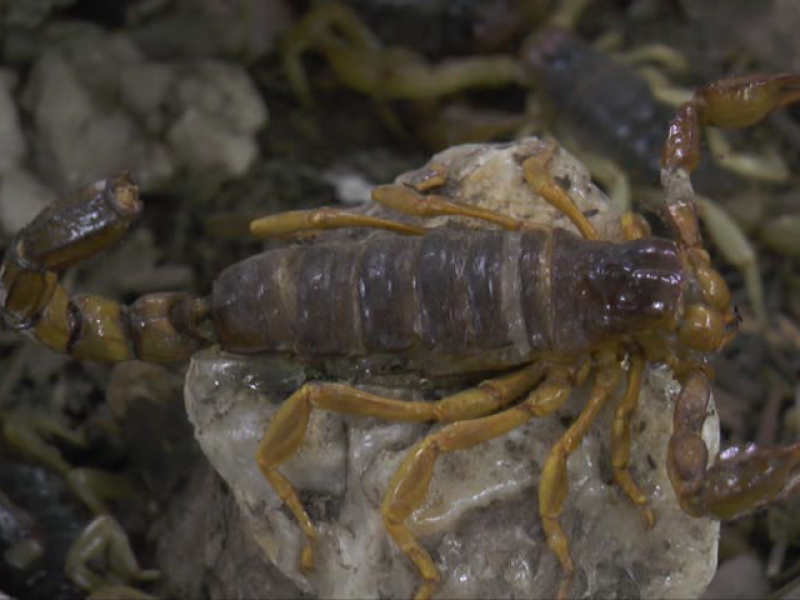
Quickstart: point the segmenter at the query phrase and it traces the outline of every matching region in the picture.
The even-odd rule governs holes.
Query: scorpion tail
[[[766,448],[747,447],[740,449],[732,448],[721,453],[712,466],[708,467],[708,450],[700,435],[706,417],[710,391],[710,385],[705,375],[698,371],[689,376],[676,402],[675,413],[675,428],[670,442],[668,462],[669,475],[679,501],[686,512],[694,516],[708,516],[719,519],[733,519],[753,512],[763,506],[783,498],[794,491],[800,482],[800,443]]]
[[[142,297],[128,307],[96,295],[77,295],[70,297],[58,281],[58,274],[66,268],[95,255],[120,241],[142,212],[137,186],[129,174],[121,173],[111,178],[87,185],[47,208],[14,238],[0,266],[0,313],[8,326],[26,333],[57,352],[70,354],[84,360],[119,361],[135,359],[160,362],[184,359],[213,340],[213,335],[205,331],[209,312],[205,301],[183,294],[154,294]]]

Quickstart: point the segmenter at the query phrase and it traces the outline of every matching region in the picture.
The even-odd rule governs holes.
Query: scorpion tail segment
[[[800,481],[800,443],[779,447],[757,449],[753,445],[742,449],[732,449],[722,453],[713,466],[708,467],[708,450],[700,435],[707,411],[710,391],[709,382],[705,375],[698,371],[689,376],[677,400],[675,410],[675,431],[670,441],[668,464],[670,478],[680,503],[686,512],[694,516],[708,516],[719,519],[733,519],[750,513],[767,504],[779,500],[794,491]]]
[[[136,358],[158,362],[184,359],[213,340],[207,302],[182,294],[156,294],[142,297],[129,307],[108,299],[92,295],[70,296],[57,280],[58,271],[94,255],[120,240],[142,211],[136,184],[126,172],[87,186],[44,210],[14,239],[0,266],[0,314],[10,327],[29,333],[40,342],[58,352],[71,354],[83,360],[120,361]]]
[[[128,173],[120,173],[114,177],[87,185],[45,209],[14,238],[0,266],[0,313],[12,328],[27,329],[50,302],[59,302],[56,272],[94,255],[120,240],[143,210],[138,197],[138,188]]]
[[[178,293],[162,293],[143,296],[129,306],[95,295],[77,295],[70,297],[64,288],[56,282],[49,299],[24,322],[19,324],[18,328],[31,334],[33,338],[57,352],[68,354],[82,360],[117,362],[136,359],[152,362],[169,362],[187,359],[200,349],[215,341],[210,325],[209,310],[205,300]]]

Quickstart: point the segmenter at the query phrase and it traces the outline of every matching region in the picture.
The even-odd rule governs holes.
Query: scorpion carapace
[[[535,417],[551,414],[565,403],[573,389],[594,373],[593,389],[584,409],[551,451],[544,465],[539,492],[539,510],[547,540],[566,574],[559,593],[565,596],[574,568],[559,519],[567,494],[567,461],[627,372],[627,390],[616,406],[612,428],[612,462],[615,481],[652,525],[655,517],[629,471],[631,424],[647,362],[667,362],[684,384],[677,398],[667,468],[680,505],[693,516],[733,517],[785,496],[794,486],[800,461],[800,445],[761,449],[719,459],[710,467],[701,431],[709,409],[708,356],[734,339],[739,320],[725,282],[711,265],[700,236],[689,177],[697,162],[701,123],[730,127],[746,126],[800,97],[800,75],[782,75],[725,80],[700,89],[671,122],[663,160],[662,181],[667,191],[663,216],[676,236],[674,241],[652,238],[645,222],[631,213],[622,217],[623,242],[605,241],[546,168],[556,147],[542,144],[519,164],[523,180],[571,220],[582,235],[546,230],[504,214],[456,203],[437,193],[447,181],[447,172],[434,172],[417,183],[376,187],[373,199],[391,210],[424,219],[417,225],[331,209],[287,213],[254,221],[252,231],[260,236],[349,227],[382,230],[361,240],[272,250],[225,270],[206,299],[182,294],[152,294],[127,307],[95,296],[69,296],[57,281],[57,272],[117,241],[141,210],[135,185],[127,174],[88,186],[42,213],[14,239],[0,271],[0,300],[5,321],[55,350],[94,360],[180,360],[212,342],[237,353],[290,353],[302,361],[390,353],[412,370],[446,356],[457,372],[496,371],[497,375],[475,387],[433,402],[399,400],[371,394],[345,383],[309,382],[293,393],[274,415],[257,453],[258,466],[302,527],[308,541],[299,560],[304,568],[313,568],[317,533],[293,485],[279,470],[301,447],[312,408],[400,421],[435,421],[448,423],[417,443],[390,482],[381,509],[387,531],[425,579],[416,596],[429,598],[441,576],[431,557],[406,526],[406,519],[424,502],[438,454],[469,448],[507,433]],[[425,219],[444,216],[470,217],[500,227],[492,229],[428,228]]]

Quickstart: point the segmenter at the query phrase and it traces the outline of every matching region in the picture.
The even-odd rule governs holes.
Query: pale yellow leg
[[[131,480],[119,474],[99,469],[82,467],[72,469],[64,475],[66,481],[73,492],[90,510],[95,515],[101,515],[111,513],[106,500],[117,498],[129,498],[141,492]]]
[[[84,530],[70,548],[66,557],[65,570],[70,579],[83,590],[88,591],[96,590],[105,586],[136,581],[151,581],[157,579],[160,575],[158,571],[141,569],[131,548],[127,535],[114,518],[108,515],[103,515],[93,520]],[[99,575],[90,565],[98,561],[106,563],[107,575]]]
[[[492,412],[518,397],[536,385],[543,377],[543,366],[531,365],[505,376],[485,381],[477,387],[433,402],[399,400],[378,396],[343,384],[323,383],[308,383],[291,395],[277,412],[260,443],[256,458],[262,473],[297,519],[307,538],[307,544],[302,553],[300,566],[309,570],[314,566],[313,545],[318,535],[291,482],[278,471],[279,467],[291,459],[299,450],[303,442],[312,407],[340,413],[376,417],[391,421],[447,421],[476,418]]]
[[[73,467],[64,458],[59,449],[47,439],[56,438],[75,446],[84,446],[86,442],[85,437],[82,433],[71,429],[62,422],[51,415],[44,412],[25,407],[20,407],[3,414],[2,427],[3,436],[11,448],[45,465],[62,475],[66,475]]]
[[[611,357],[599,365],[593,390],[587,405],[549,454],[544,466],[539,492],[540,513],[548,544],[558,558],[565,573],[565,578],[559,590],[559,598],[565,598],[574,572],[574,567],[569,551],[568,540],[558,520],[561,514],[568,490],[567,459],[578,447],[605,403],[618,384],[621,377],[621,369]]]
[[[693,90],[680,87],[672,84],[660,69],[650,66],[642,66],[637,69],[639,75],[648,82],[649,86],[654,98],[659,102],[672,107],[678,107],[690,100],[694,94]]]
[[[546,380],[519,405],[494,415],[451,424],[417,443],[412,449],[391,480],[381,510],[387,530],[400,548],[417,567],[425,581],[415,596],[416,600],[429,599],[440,579],[440,574],[429,554],[419,543],[405,525],[405,521],[425,500],[433,474],[435,462],[440,453],[467,449],[508,433],[535,417],[543,416],[554,412],[568,399],[572,386],[569,374],[563,370],[554,370],[548,375]]]
[[[302,61],[303,54],[314,49],[324,50],[326,45],[341,45],[353,52],[367,58],[377,56],[382,50],[381,45],[355,13],[344,4],[334,1],[323,1],[316,4],[283,39],[281,45],[281,53],[285,72],[295,93],[307,107],[313,104],[311,90]]]
[[[585,238],[591,240],[598,240],[599,236],[596,230],[572,199],[557,183],[546,168],[556,152],[556,144],[551,144],[549,148],[543,152],[526,159],[522,166],[524,175],[527,181],[536,191],[540,196],[555,208],[566,215]]]
[[[733,148],[723,132],[715,128],[707,128],[705,134],[709,147],[717,162],[724,167],[733,171],[744,177],[774,183],[786,183],[790,178],[792,174],[786,162],[775,147],[760,154],[743,152],[738,152]]]
[[[638,402],[646,362],[642,356],[635,355],[631,357],[628,387],[624,396],[617,407],[612,425],[611,452],[615,480],[632,502],[642,508],[648,528],[652,528],[655,522],[655,518],[645,496],[639,489],[633,480],[629,471],[631,448],[631,421]]]
[[[673,47],[663,44],[657,43],[653,43],[636,47],[626,51],[617,53],[614,57],[623,62],[634,66],[651,64],[674,74],[684,74],[688,69],[688,63],[684,55]]]

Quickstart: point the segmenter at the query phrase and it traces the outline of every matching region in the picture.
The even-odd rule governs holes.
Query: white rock
[[[36,65],[26,94],[35,118],[38,142],[41,147],[42,169],[53,177],[61,187],[69,188],[106,177],[117,170],[130,170],[135,172],[140,183],[146,188],[170,175],[173,169],[172,161],[157,141],[147,139],[121,105],[108,102],[83,85],[76,67],[55,52],[45,54]]]
[[[723,598],[727,600],[744,600],[756,598],[765,598],[769,596],[770,585],[766,575],[765,565],[754,555],[750,553],[744,553],[722,563],[716,575],[706,591],[702,596],[703,600],[717,600]],[[790,598],[790,595],[782,595],[781,598]]]
[[[243,70],[236,65],[216,60],[203,60],[183,69],[176,84],[175,99],[181,106],[189,107],[202,113],[208,117],[224,122],[228,128],[236,132],[250,134],[258,130],[266,123],[267,115],[265,107],[254,84]]]
[[[13,170],[0,175],[0,228],[4,233],[12,235],[28,223],[47,205],[55,200],[55,194],[46,186],[37,180],[33,175],[23,170]]]
[[[81,27],[67,27],[36,63],[24,94],[26,103],[34,118],[39,169],[61,187],[72,187],[100,178],[120,169],[133,171],[145,191],[164,185],[176,173],[203,173],[215,167],[223,178],[242,174],[256,158],[258,151],[255,134],[266,123],[266,108],[257,90],[242,67],[214,60],[204,60],[186,64],[150,61],[144,58],[128,37],[85,25]]]
[[[233,131],[222,121],[212,118],[194,109],[187,109],[181,117],[170,127],[166,138],[173,153],[178,161],[197,171],[210,168],[218,168],[224,175],[231,176],[242,175],[254,161],[258,153],[258,146],[252,138]]]
[[[267,117],[266,109],[254,85],[240,68],[216,60],[205,60],[182,70],[174,87],[172,100],[180,115],[170,128],[167,135],[170,147],[181,162],[194,169],[220,168],[227,175],[242,175],[256,158],[259,150],[253,135],[266,123]]]

